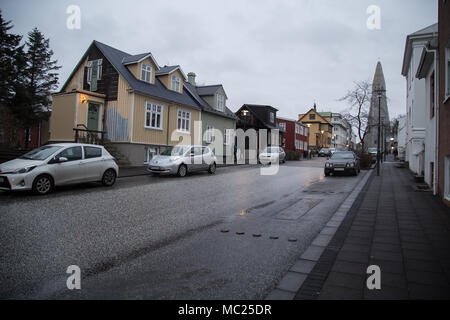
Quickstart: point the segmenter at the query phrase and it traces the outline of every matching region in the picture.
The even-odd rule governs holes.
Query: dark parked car
[[[321,148],[318,154],[319,157],[328,157],[332,155],[330,154],[332,154],[330,149],[328,148]]]
[[[337,173],[338,172],[349,173],[357,176],[360,171],[360,161],[356,154],[350,151],[344,152],[335,152],[326,162],[324,171],[326,176]]]
[[[368,153],[371,155],[372,159],[372,163],[375,163],[377,160],[377,148],[368,148]]]

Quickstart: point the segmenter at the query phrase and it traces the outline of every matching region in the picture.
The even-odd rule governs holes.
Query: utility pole
[[[378,129],[377,150],[377,176],[381,175],[380,174],[381,150],[382,145],[381,144],[382,133],[381,132],[381,98],[383,94],[386,91],[380,86],[379,86],[375,88],[374,92],[376,92],[378,99],[379,112],[378,113]]]

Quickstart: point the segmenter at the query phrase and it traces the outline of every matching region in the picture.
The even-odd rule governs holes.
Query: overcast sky
[[[353,81],[372,80],[378,58],[382,61],[386,82],[391,117],[406,113],[405,80],[400,74],[406,35],[437,22],[437,0],[390,0],[384,1],[366,0],[290,0],[284,1],[200,0],[93,1],[1,0],[1,8],[5,19],[13,21],[14,26],[13,32],[24,35],[35,26],[48,37],[60,65],[60,85],[64,82],[89,45],[94,39],[131,54],[136,54],[151,51],[160,66],[179,64],[186,74],[192,71],[197,74],[197,82],[204,84],[223,84],[229,99],[227,105],[234,112],[244,103],[267,104],[279,109],[278,116],[294,118],[310,109],[316,100],[319,111],[339,112],[347,106],[337,100],[353,87]],[[69,30],[66,26],[66,8],[72,4],[81,7],[81,29]],[[377,5],[381,10],[381,30],[369,30],[365,24],[370,15],[365,12],[370,5]]]

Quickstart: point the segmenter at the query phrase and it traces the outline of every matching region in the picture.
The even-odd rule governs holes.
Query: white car
[[[180,145],[179,146],[169,147],[159,155],[153,157],[148,166],[149,171],[154,174],[176,174],[181,177],[185,177],[188,172],[199,171],[203,170],[207,171],[211,174],[215,174],[217,161],[216,157],[209,147],[188,145],[184,146]]]
[[[263,164],[281,163],[285,163],[286,159],[286,155],[283,149],[284,148],[273,146],[268,146],[260,153],[259,158],[259,162]]]
[[[106,186],[112,186],[115,182],[119,169],[113,158],[103,146],[95,145],[72,143],[62,143],[46,145],[33,150],[26,154],[16,159],[0,164],[0,190],[14,191],[25,190],[32,190],[37,194],[43,195],[48,193],[52,190],[54,186],[97,181]]]

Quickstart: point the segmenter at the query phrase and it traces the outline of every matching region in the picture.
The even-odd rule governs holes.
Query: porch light
[[[80,94],[80,102],[83,104],[87,104],[88,101],[87,96],[82,94],[81,96]]]

